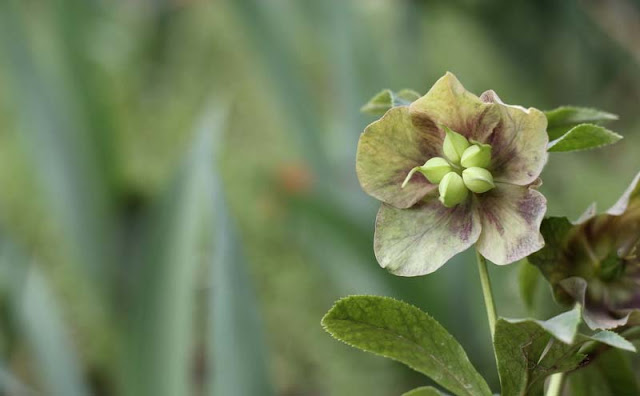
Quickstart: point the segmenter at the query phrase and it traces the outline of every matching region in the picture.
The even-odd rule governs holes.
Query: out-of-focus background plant
[[[552,155],[541,189],[549,199],[549,213],[577,217],[593,200],[606,207],[613,202],[639,169],[640,1],[538,1],[246,0],[31,1],[5,0],[0,5],[0,395],[394,395],[423,384],[424,378],[399,365],[334,342],[320,327],[319,320],[336,298],[353,293],[395,296],[427,310],[462,343],[475,366],[496,388],[497,381],[474,264],[465,254],[433,275],[417,278],[396,278],[378,267],[371,249],[377,203],[360,191],[353,166],[358,135],[372,118],[359,113],[360,106],[381,88],[426,90],[447,69],[457,74],[474,93],[494,88],[506,102],[547,109],[568,103],[605,109],[621,115],[614,128],[625,135],[625,142],[596,152]],[[542,281],[530,304],[520,302],[519,264],[491,269],[502,315],[547,317],[559,310]]]

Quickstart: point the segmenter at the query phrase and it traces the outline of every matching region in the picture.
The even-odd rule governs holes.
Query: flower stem
[[[476,250],[476,255],[483,295],[492,339],[492,341],[494,337],[496,318],[497,318],[495,304],[493,297],[490,280],[487,269],[486,259]]]
[[[545,396],[560,396],[562,393],[563,383],[564,377],[564,373],[558,373],[551,375],[548,388]]]

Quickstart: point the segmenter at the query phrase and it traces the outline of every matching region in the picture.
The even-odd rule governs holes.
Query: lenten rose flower
[[[359,139],[356,169],[363,190],[383,203],[377,215],[374,248],[377,259],[382,267],[397,275],[416,276],[433,272],[455,255],[475,244],[482,255],[496,264],[510,264],[538,250],[545,244],[538,229],[546,210],[546,198],[536,190],[540,183],[538,178],[547,159],[547,121],[544,114],[536,109],[504,104],[493,91],[487,91],[479,97],[465,90],[453,74],[447,73],[434,84],[427,94],[409,105],[391,108],[384,116],[367,127]]]
[[[596,215],[594,205],[576,222],[572,223],[565,218],[553,217],[543,220],[542,231],[548,243],[546,247],[528,258],[530,262],[538,267],[552,285],[556,299],[560,302],[568,304],[579,303],[583,305],[583,317],[587,325],[593,329],[607,329],[629,324],[630,317],[640,318],[640,172],[617,203],[605,213]]]

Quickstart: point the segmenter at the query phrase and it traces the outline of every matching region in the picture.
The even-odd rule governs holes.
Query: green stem
[[[563,383],[564,377],[564,373],[558,373],[551,375],[548,388],[545,396],[560,396],[562,393]]]
[[[492,339],[494,338],[496,319],[497,318],[495,304],[493,297],[490,280],[487,269],[486,259],[476,250],[476,256],[484,300]]]

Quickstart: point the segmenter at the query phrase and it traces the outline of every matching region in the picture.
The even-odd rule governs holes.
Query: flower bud
[[[469,147],[469,143],[467,139],[462,135],[456,132],[445,126],[444,127],[446,134],[443,145],[443,150],[444,154],[452,163],[456,164],[460,164],[461,157],[465,150]]]
[[[466,168],[474,167],[485,168],[490,164],[491,156],[491,146],[487,144],[473,144],[465,150],[461,157],[461,165]]]
[[[449,208],[456,206],[465,200],[468,195],[468,189],[466,188],[461,176],[454,172],[449,172],[444,176],[439,185],[439,191],[440,195],[439,199],[443,204],[445,206]]]
[[[435,157],[428,160],[420,169],[420,171],[431,183],[436,184],[440,183],[444,176],[448,173],[452,171],[452,166],[443,158],[439,157]]]
[[[491,173],[487,170],[483,168],[477,167],[471,167],[466,169],[462,172],[462,176],[465,186],[470,190],[476,193],[483,193],[492,189],[495,187]]]

